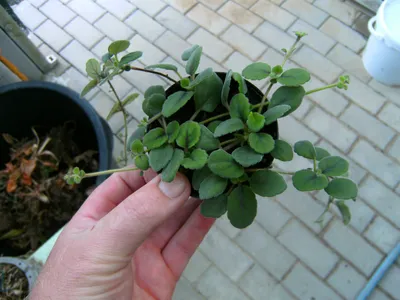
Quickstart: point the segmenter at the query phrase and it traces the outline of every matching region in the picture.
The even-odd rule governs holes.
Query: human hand
[[[200,200],[189,198],[191,188],[187,179],[179,173],[172,183],[163,183],[154,171],[147,171],[142,178],[138,171],[114,174],[93,192],[64,229],[56,243],[44,267],[30,296],[30,300],[57,299],[171,299],[177,282],[189,260],[215,220],[202,217],[199,209]]]

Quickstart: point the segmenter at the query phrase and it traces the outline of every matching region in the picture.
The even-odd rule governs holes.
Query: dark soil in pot
[[[29,284],[24,272],[14,265],[8,264],[0,264],[0,300],[21,300],[26,299],[29,293]]]

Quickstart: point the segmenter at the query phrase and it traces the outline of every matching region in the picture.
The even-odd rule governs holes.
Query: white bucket
[[[371,34],[369,38],[368,43],[363,56],[364,65],[369,74],[375,79],[380,82],[387,85],[400,85],[400,0],[386,0],[381,6],[378,11],[377,16],[371,19],[368,24],[368,27]]]

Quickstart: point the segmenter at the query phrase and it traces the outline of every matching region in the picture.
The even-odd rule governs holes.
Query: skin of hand
[[[200,213],[199,199],[189,198],[191,187],[186,177],[178,173],[172,183],[162,182],[155,172],[147,171],[142,178],[138,171],[114,174],[96,189],[88,198],[64,229],[57,241],[44,267],[30,296],[30,300],[59,299],[116,299],[120,300],[133,299],[171,299],[177,282],[189,260],[213,224],[215,220],[203,217]]]

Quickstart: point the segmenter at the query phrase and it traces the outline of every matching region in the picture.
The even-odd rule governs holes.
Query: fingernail
[[[167,182],[160,181],[159,186],[159,188],[167,197],[172,198],[176,198],[182,194],[185,191],[186,187],[186,182],[185,178],[181,175],[178,174],[173,181],[169,183]]]

